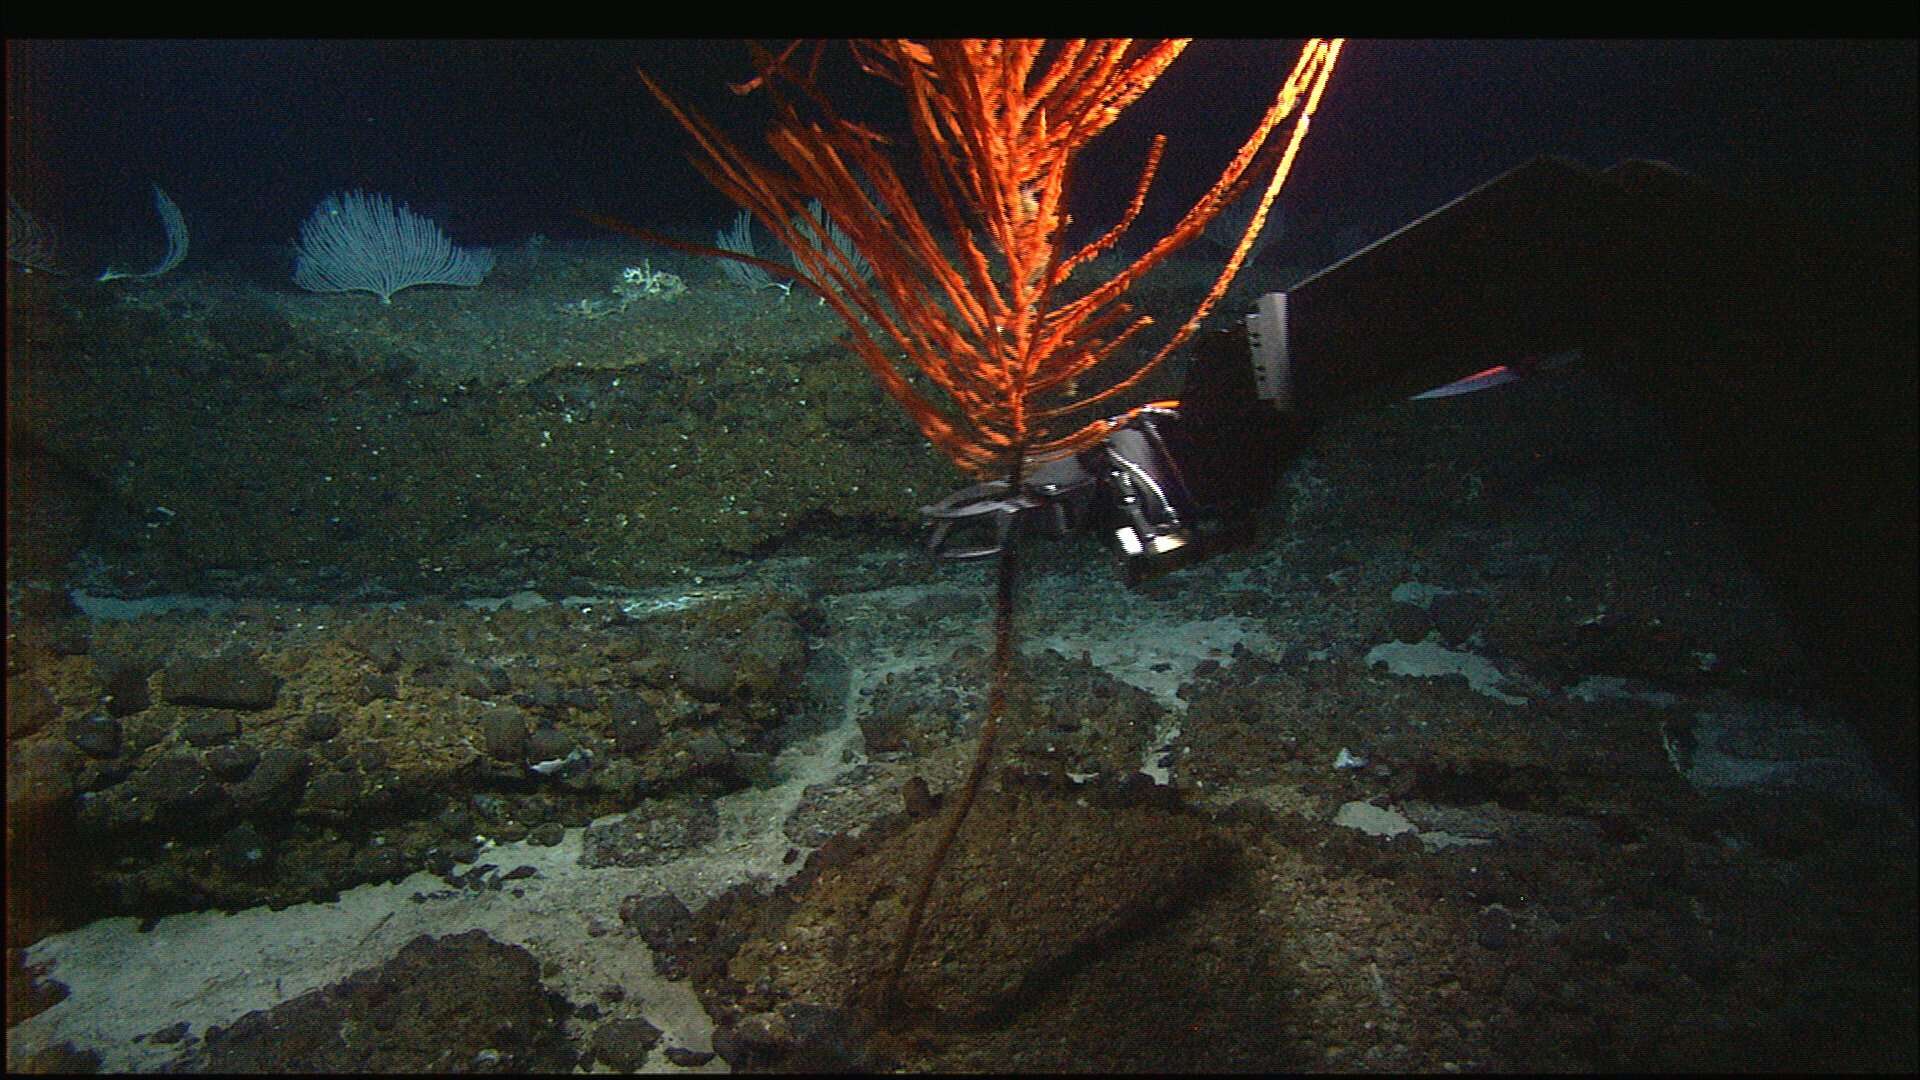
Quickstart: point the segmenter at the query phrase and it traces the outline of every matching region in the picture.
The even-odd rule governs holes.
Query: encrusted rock
[[[661,1030],[643,1018],[636,1017],[612,1020],[602,1025],[592,1036],[591,1047],[595,1060],[621,1072],[633,1072],[643,1064],[649,1052],[662,1038]]]
[[[274,808],[290,808],[300,798],[311,763],[307,755],[301,751],[287,747],[271,747],[262,752],[257,763],[246,779],[233,786],[232,794],[241,807],[251,813]]]
[[[676,943],[684,937],[693,920],[692,912],[671,892],[663,892],[649,895],[634,894],[627,897],[621,902],[620,913],[621,920],[635,929],[641,938],[651,949],[661,949]]]
[[[238,719],[227,712],[191,717],[182,725],[181,732],[184,738],[195,747],[210,747],[220,745],[231,741],[240,735],[240,725]]]
[[[488,755],[496,761],[516,763],[524,761],[529,731],[525,716],[516,709],[503,708],[490,711],[480,721],[481,734]]]
[[[122,717],[143,711],[151,706],[151,695],[148,684],[149,669],[141,664],[119,663],[108,666],[102,673],[101,679],[104,692],[104,706],[110,715]]]
[[[216,747],[203,755],[203,763],[221,779],[229,782],[245,779],[258,764],[261,754],[257,748],[243,744]]]
[[[665,800],[648,800],[635,810],[616,818],[589,826],[585,833],[581,864],[588,867],[653,865],[671,860],[717,837],[719,832],[718,814],[710,802],[700,801],[691,803]]]
[[[65,733],[69,741],[93,757],[108,758],[116,756],[120,751],[122,730],[120,722],[112,717],[100,713],[68,721]]]
[[[674,681],[691,696],[701,701],[716,702],[724,700],[733,690],[735,675],[734,668],[721,657],[707,650],[688,650],[676,658],[673,671]]]
[[[196,755],[175,753],[165,756],[137,775],[133,783],[139,794],[152,801],[165,813],[185,812],[212,804],[223,797],[222,788]]]
[[[323,742],[336,736],[342,727],[337,715],[326,712],[317,712],[307,715],[302,722],[302,735],[309,740],[316,742]]]
[[[354,810],[361,792],[361,783],[355,774],[329,770],[318,775],[307,786],[303,809],[333,816],[350,815]]]
[[[526,742],[525,754],[528,761],[538,763],[564,759],[578,747],[578,742],[571,734],[555,728],[543,727],[531,733]]]
[[[211,1073],[269,1071],[429,1073],[465,1068],[505,1073],[573,1071],[577,1056],[562,1027],[569,1007],[540,983],[540,963],[524,948],[497,943],[480,930],[438,939],[416,937],[385,965],[360,971],[331,986],[305,993],[268,1011],[252,1011],[228,1026],[210,1028],[192,1066]]]
[[[164,698],[172,704],[250,710],[261,710],[271,707],[277,695],[281,680],[248,654],[179,661],[165,669]]]
[[[625,691],[616,695],[609,704],[614,738],[620,750],[626,753],[641,753],[651,748],[661,738],[661,724],[651,703],[637,692]]]
[[[930,912],[901,987],[908,1005],[959,1017],[981,1017],[1001,1008],[1101,942],[1151,924],[1223,878],[1234,853],[1232,843],[1196,815],[1166,804],[1160,792],[1135,792],[1126,785],[1042,787],[1025,784],[982,793],[967,827],[971,841],[956,845],[941,874],[938,906]],[[747,941],[727,964],[727,978],[750,987],[769,979],[771,994],[795,1001],[844,1001],[850,983],[883,966],[915,882],[944,818],[924,817],[853,858],[826,865],[798,901],[799,907],[776,933]]]

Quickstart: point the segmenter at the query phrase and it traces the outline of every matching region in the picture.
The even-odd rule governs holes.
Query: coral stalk
[[[745,155],[712,124],[683,108],[642,72],[645,83],[700,144],[702,172],[790,251],[802,286],[817,293],[845,322],[853,351],[935,447],[976,477],[1003,477],[1018,491],[1027,463],[1075,451],[1101,440],[1124,417],[1084,420],[1087,409],[1127,392],[1192,335],[1241,267],[1290,168],[1341,48],[1340,40],[1307,42],[1274,101],[1213,184],[1146,253],[1076,295],[1068,280],[1073,271],[1114,246],[1139,214],[1161,159],[1164,139],[1153,140],[1131,200],[1114,225],[1078,250],[1067,250],[1065,201],[1075,156],[1145,92],[1185,49],[1186,42],[971,40],[853,42],[849,48],[864,71],[896,86],[905,98],[915,153],[896,153],[889,138],[838,115],[814,82],[826,45],[756,53],[758,71],[735,92],[767,91],[777,112],[766,138],[777,166]],[[901,1011],[900,988],[936,883],[989,771],[1014,669],[1017,538],[1010,534],[999,551],[992,684],[971,766],[911,894],[904,928],[866,1003],[883,1015]],[[1191,316],[1131,371],[1090,395],[1068,396],[1082,377],[1113,360],[1153,323],[1123,301],[1128,290],[1264,177],[1265,183],[1245,232]],[[815,199],[852,245],[826,241],[803,207]],[[756,256],[677,244],[771,268]],[[1291,115],[1294,128],[1277,152],[1272,137]]]

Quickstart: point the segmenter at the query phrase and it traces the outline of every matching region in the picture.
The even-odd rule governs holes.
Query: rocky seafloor
[[[10,587],[7,713],[9,1068],[19,1070],[391,1071],[740,1070],[1892,1070],[1916,1066],[1915,824],[1822,696],[1782,617],[1644,415],[1575,376],[1426,410],[1402,408],[1336,426],[1289,474],[1261,546],[1126,589],[1091,540],[1029,544],[1017,631],[1024,651],[995,769],[942,877],[896,1013],[882,1022],[860,1006],[898,932],[907,894],[971,755],[988,677],[989,586],[984,569],[929,565],[904,535],[853,554],[742,558],[733,573],[649,591],[347,602],[278,599],[125,601],[22,578]]]

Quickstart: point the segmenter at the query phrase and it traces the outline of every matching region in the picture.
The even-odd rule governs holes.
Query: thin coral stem
[[[1013,669],[1016,639],[1014,622],[1018,572],[1017,535],[1009,535],[998,554],[993,660],[989,697],[970,768],[916,884],[908,906],[907,918],[879,986],[876,1002],[882,1009],[900,1009],[899,985],[915,948],[935,883],[970,813],[992,760],[1001,721],[1005,713]],[[1019,476],[1019,454],[1015,454],[1012,475]]]

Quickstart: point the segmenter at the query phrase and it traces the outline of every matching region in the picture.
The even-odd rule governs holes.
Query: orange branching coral
[[[1005,477],[1023,461],[1078,449],[1106,434],[1106,420],[1084,421],[1084,410],[1128,390],[1190,336],[1236,274],[1285,179],[1340,50],[1340,40],[1308,42],[1273,102],[1216,181],[1169,231],[1128,266],[1072,296],[1070,273],[1114,245],[1137,217],[1159,162],[1164,136],[1153,140],[1131,205],[1105,234],[1075,251],[1067,251],[1065,199],[1076,155],[1143,94],[1182,52],[1187,42],[979,40],[853,42],[852,52],[865,71],[896,85],[905,96],[915,146],[911,155],[868,128],[839,116],[811,77],[825,46],[816,45],[805,69],[796,63],[799,46],[757,57],[758,74],[735,91],[769,90],[777,109],[767,139],[778,167],[748,157],[711,124],[679,106],[650,78],[647,85],[699,141],[705,174],[786,246],[811,287],[844,319],[859,357],[935,446],[975,475]],[[1059,393],[1115,357],[1153,321],[1124,304],[1128,289],[1264,176],[1265,186],[1247,230],[1192,316],[1131,372],[1074,401]],[[817,199],[871,268],[870,277],[805,214],[808,199]],[[1296,118],[1283,148],[1272,137],[1290,116]],[[940,391],[934,396],[908,375],[914,370]]]

